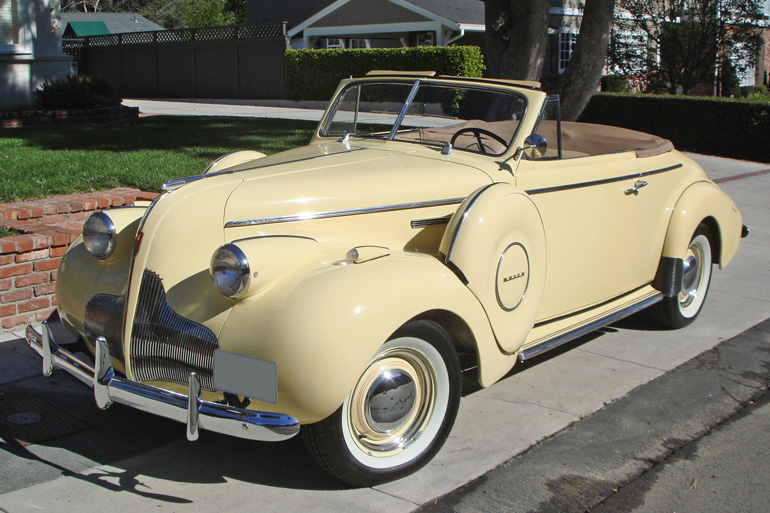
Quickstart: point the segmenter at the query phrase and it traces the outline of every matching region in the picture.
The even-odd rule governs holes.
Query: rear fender
[[[692,184],[684,191],[677,202],[670,220],[663,248],[662,258],[684,259],[692,236],[699,225],[704,221],[710,225],[718,250],[715,260],[722,268],[728,265],[737,251],[742,231],[742,220],[741,213],[731,199],[715,183],[704,181]]]

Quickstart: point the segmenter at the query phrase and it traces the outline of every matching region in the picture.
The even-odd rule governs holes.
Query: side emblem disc
[[[527,252],[523,245],[517,242],[509,245],[503,252],[499,260],[496,277],[496,293],[498,302],[501,308],[507,311],[512,311],[518,307],[526,294],[529,282],[530,266]]]

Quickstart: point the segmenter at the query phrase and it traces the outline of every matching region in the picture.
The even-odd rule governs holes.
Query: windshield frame
[[[406,117],[414,99],[422,86],[442,87],[494,93],[516,97],[522,103],[522,107],[520,120],[506,146],[505,150],[500,153],[488,153],[462,148],[455,148],[464,152],[499,158],[513,150],[513,142],[519,134],[522,123],[527,117],[529,109],[529,100],[528,96],[510,87],[496,87],[498,84],[482,83],[469,83],[463,82],[464,77],[460,77],[456,80],[443,80],[431,77],[414,78],[410,77],[388,77],[378,76],[355,79],[350,79],[341,85],[319,124],[316,135],[323,139],[329,139],[348,140],[353,138],[400,142],[414,143],[423,145],[445,147],[437,141],[400,139],[395,138],[401,129],[401,125]],[[359,87],[366,84],[394,84],[411,85],[411,88],[386,136],[377,136],[370,134],[359,134],[348,132],[341,134],[329,134],[328,132],[336,114],[340,111],[340,105],[349,90],[355,87]],[[355,126],[358,122],[359,110],[358,105],[353,113]]]

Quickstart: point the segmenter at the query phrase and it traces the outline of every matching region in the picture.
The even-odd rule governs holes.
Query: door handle
[[[637,180],[632,188],[625,190],[625,194],[628,195],[638,195],[639,189],[643,187],[648,185],[648,182],[641,180]]]

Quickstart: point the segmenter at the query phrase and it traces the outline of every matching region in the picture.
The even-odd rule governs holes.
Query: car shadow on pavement
[[[156,484],[151,489],[142,483],[146,478],[196,484],[215,484],[235,480],[251,484],[290,489],[335,491],[351,488],[331,477],[315,465],[298,436],[282,443],[256,442],[203,431],[196,442],[186,441],[184,425],[117,404],[104,411],[97,409],[90,389],[63,372],[57,372],[51,379],[36,375],[10,383],[0,384],[0,464],[0,480],[26,462],[48,467],[48,473],[75,478],[111,490],[122,490],[163,502],[182,503],[187,499],[163,494],[163,487]],[[585,335],[544,354],[517,364],[503,379],[527,370],[618,329],[651,329],[651,324],[639,315]],[[9,431],[8,416],[18,412],[3,403],[4,398],[14,398],[26,413],[33,413],[57,426],[42,435],[28,431],[37,428],[32,424]],[[472,363],[463,374],[463,396],[469,396],[480,389]],[[74,470],[69,462],[74,454],[93,463]],[[16,459],[16,466],[2,463]]]
[[[314,464],[299,436],[280,443],[258,442],[240,439],[202,430],[198,442],[187,442],[183,424],[117,404],[104,411],[97,408],[91,389],[64,372],[58,371],[49,379],[41,375],[39,360],[28,361],[27,352],[33,354],[22,340],[0,343],[4,367],[24,368],[24,372],[0,382],[0,494],[62,476],[70,476],[113,490],[129,491],[158,500],[177,501],[174,497],[160,497],[156,486],[152,492],[139,486],[143,477],[191,483],[214,484],[232,480],[283,488],[310,490],[341,490],[349,487],[332,478]],[[41,469],[37,477],[25,481],[14,476],[31,468]]]

